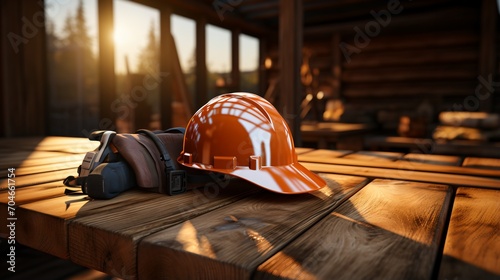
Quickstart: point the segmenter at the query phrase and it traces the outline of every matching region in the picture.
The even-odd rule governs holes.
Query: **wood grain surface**
[[[468,167],[485,169],[500,170],[500,159],[498,158],[486,158],[470,157],[466,157],[464,160],[462,165]]]
[[[344,158],[349,159],[353,159],[365,161],[378,161],[382,162],[387,161],[394,161],[401,158],[404,154],[403,153],[389,152],[367,151],[360,151],[355,153],[349,154],[343,157]]]
[[[439,279],[500,279],[500,191],[496,190],[488,190],[462,187],[457,190],[445,243],[443,257],[440,270]]]
[[[356,176],[363,176],[375,178],[379,178],[405,180],[414,181],[435,183],[467,186],[487,188],[500,189],[500,179],[480,177],[466,175],[462,175],[439,173],[405,170],[397,170],[380,168],[353,166],[347,166],[332,164],[308,163],[302,163],[303,166],[314,172],[320,172],[351,175]]]
[[[378,179],[366,186],[289,245],[259,266],[256,278],[309,279],[430,279],[433,273],[434,263],[439,252],[439,245],[452,192],[448,186]]]
[[[462,161],[461,157],[457,156],[443,155],[438,155],[419,153],[410,153],[405,155],[404,155],[402,159],[398,160],[399,161],[408,161],[422,163],[437,165],[459,166]]]
[[[184,278],[231,279],[248,279],[259,264],[306,230],[313,224],[358,190],[368,182],[366,178],[336,175],[326,175],[328,187],[314,193],[299,195],[284,195],[266,192],[248,197],[235,203],[190,220],[147,237],[139,245],[139,278],[144,279]],[[189,264],[190,269],[186,269],[185,264]]]
[[[352,153],[352,151],[346,150],[334,150],[322,149],[318,149],[316,150],[312,150],[306,153],[302,153],[298,155],[299,162],[300,161],[304,158],[308,159],[315,158],[313,159],[320,158],[338,158]]]
[[[172,196],[157,194],[155,198],[139,201],[133,201],[143,197],[143,195],[131,197],[126,205],[94,215],[88,215],[81,217],[81,210],[77,216],[69,225],[69,233],[70,259],[76,263],[108,273],[126,279],[135,279],[137,274],[137,243],[143,238],[153,233],[178,224],[229,204],[233,204],[245,197],[263,190],[241,180],[234,180],[228,185],[219,188],[214,185],[204,187],[178,195]],[[150,256],[154,258],[160,258],[160,256]]]
[[[89,200],[86,195],[81,195],[63,196],[47,199],[39,200],[35,202],[21,205],[17,208],[16,213],[18,219],[17,223],[19,230],[16,236],[20,243],[62,258],[69,258],[68,243],[68,226],[71,220],[77,217],[81,217],[101,213],[106,213],[117,208],[121,209],[135,203],[143,204],[147,201],[162,195],[151,193],[146,193],[138,191],[128,191],[110,200]]]
[[[440,165],[428,163],[424,163],[413,161],[400,160],[394,161],[378,161],[354,159],[344,157],[340,158],[335,157],[336,153],[335,152],[331,153],[326,152],[324,153],[314,151],[307,153],[298,155],[299,161],[304,162],[318,163],[342,165],[365,167],[370,167],[401,170],[414,171],[421,171],[467,175],[491,177],[496,177],[500,178],[500,170],[495,170],[492,168],[487,168],[481,169],[470,167],[465,167],[445,165]],[[333,157],[328,155],[333,153]]]
[[[28,151],[7,150],[9,151],[0,152],[0,168],[5,169],[9,168],[24,167],[47,164],[47,162],[51,162],[55,158],[59,158],[68,154],[60,152],[32,151]]]

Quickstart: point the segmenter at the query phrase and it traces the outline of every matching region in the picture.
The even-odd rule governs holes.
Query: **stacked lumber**
[[[462,140],[487,141],[494,141],[500,138],[500,115],[491,113],[479,112],[442,112],[439,116],[440,125],[438,125],[434,131],[433,136],[434,140]]]

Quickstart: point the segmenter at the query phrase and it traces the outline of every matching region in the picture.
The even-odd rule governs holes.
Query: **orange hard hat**
[[[287,194],[304,193],[320,189],[326,185],[325,181],[298,163],[291,132],[286,122],[274,107],[266,100],[258,95],[247,93],[230,93],[215,97],[195,113],[188,123],[184,138],[183,149],[177,161],[185,167],[232,175],[244,179],[261,187],[275,192]]]

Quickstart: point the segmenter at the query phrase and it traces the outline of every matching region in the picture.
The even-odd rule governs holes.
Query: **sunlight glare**
[[[112,33],[112,38],[115,45],[115,46],[119,45],[123,45],[124,41],[125,43],[125,38],[126,38],[124,33],[123,30],[119,29],[115,29]]]

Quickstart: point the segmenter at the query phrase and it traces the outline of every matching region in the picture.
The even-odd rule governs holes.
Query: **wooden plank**
[[[472,157],[468,157],[464,159],[462,166],[473,168],[489,169],[500,170],[500,159],[496,158],[482,158]]]
[[[210,212],[175,226],[148,236],[140,243],[138,252],[139,278],[152,279],[163,279],[167,278],[182,279],[186,278],[195,279],[203,276],[215,279],[249,279],[256,267],[262,262],[303,232],[318,220],[358,190],[368,182],[366,178],[334,175],[327,175],[328,186],[314,193],[299,195],[283,195],[269,192],[265,192],[248,197],[238,202]],[[196,269],[185,269],[187,264]]]
[[[17,150],[26,149],[33,149],[37,147],[45,147],[47,148],[51,146],[57,147],[58,146],[69,146],[89,142],[88,138],[74,137],[52,136],[48,136],[46,137],[14,137],[4,138],[0,139],[0,147],[7,148],[13,148]]]
[[[332,164],[309,163],[303,162],[302,165],[310,170],[314,172],[320,172],[370,177],[375,178],[395,179],[413,181],[466,186],[483,188],[500,189],[500,179],[495,179],[465,175],[448,174],[406,170],[398,170],[369,167],[347,166]]]
[[[388,161],[380,161],[359,159],[350,159],[345,157],[341,158],[336,158],[334,152],[331,158],[325,154],[325,156],[318,150],[320,152],[312,152],[298,155],[299,161],[304,162],[318,163],[342,165],[364,167],[370,167],[390,169],[413,171],[420,171],[444,173],[477,176],[496,177],[500,177],[500,172],[496,170],[480,169],[466,167],[439,165],[409,161],[399,160],[394,162]]]
[[[500,275],[500,191],[496,190],[488,190],[468,188],[458,188],[447,234],[444,249],[439,275],[439,279],[499,279]]]
[[[492,129],[500,127],[500,115],[496,114],[481,112],[458,112],[449,111],[445,112],[441,112],[439,115],[439,120],[440,124],[450,126],[461,126],[477,128]]]
[[[23,230],[17,231],[16,239],[21,243],[38,250],[66,259],[69,257],[68,245],[68,223],[76,217],[82,217],[88,215],[112,211],[112,209],[122,209],[134,204],[147,205],[147,202],[157,198],[161,194],[138,192],[140,191],[129,191],[110,200],[88,200],[86,195],[64,196],[42,200],[22,205],[17,208],[16,213],[17,220],[16,227]]]
[[[58,181],[62,182],[66,177],[71,175],[76,176],[78,171],[74,168],[61,169],[63,170],[52,171],[35,174],[16,177],[15,181],[16,185],[16,188],[24,187],[34,185],[45,183]],[[3,190],[7,188],[8,182],[6,178],[4,179],[0,179],[0,190]]]
[[[304,153],[299,154],[298,159],[300,161],[306,159],[305,162],[308,159],[331,158],[337,158],[342,157],[351,153],[352,153],[352,151],[346,150],[334,150],[322,149],[312,150],[312,148],[310,152]]]
[[[67,157],[71,156],[65,153],[56,152],[34,151],[10,151],[5,153],[1,153],[0,168],[3,169],[14,167],[27,167],[32,166],[43,165],[49,162],[51,163],[61,159],[61,157]]]
[[[417,96],[424,97],[435,97],[436,95],[451,96],[461,96],[465,97],[474,91],[477,81],[473,80],[471,75],[468,79],[454,80],[454,82],[437,80],[435,81],[415,81],[387,82],[382,81],[373,83],[344,83],[342,91],[345,96],[354,99],[374,99],[378,101],[382,98],[386,98],[388,99],[400,97],[409,98]]]
[[[21,176],[30,175],[34,174],[60,170],[74,169],[74,172],[69,173],[76,173],[78,166],[82,164],[83,154],[81,159],[68,159],[67,157],[59,158],[53,158],[57,161],[46,161],[46,163],[42,165],[33,166],[27,167],[21,166],[16,168],[15,172],[14,172],[16,176]],[[0,178],[6,178],[8,173],[9,173],[7,169],[2,169],[0,172]]]
[[[42,138],[7,138],[0,141],[1,146],[7,148],[11,148],[11,150],[20,151],[24,150],[35,151],[51,151],[55,152],[78,153],[84,153],[88,151],[94,150],[99,145],[99,141],[91,141],[87,138],[67,137],[49,136]]]
[[[397,162],[403,161],[407,161],[421,163],[431,164],[436,165],[440,165],[459,166],[461,162],[462,161],[460,157],[456,156],[444,155],[438,155],[418,153],[410,153],[405,155],[404,155],[402,159],[398,160]]]
[[[128,279],[135,278],[137,274],[137,250],[138,242],[143,238],[155,232],[159,231],[218,208],[235,202],[254,193],[263,191],[250,184],[237,180],[219,187],[214,184],[206,185],[203,189],[198,189],[174,196],[159,195],[141,202],[130,203],[125,207],[116,208],[112,210],[103,211],[98,215],[89,216],[80,210],[77,217],[69,224],[69,233],[70,259],[75,263],[102,271],[118,277]],[[141,198],[144,196],[135,194],[135,198]]]
[[[476,72],[475,64],[463,64],[460,68],[453,64],[448,65],[426,66],[417,66],[389,67],[380,68],[375,71],[369,68],[351,69],[344,70],[342,74],[342,81],[348,83],[359,83],[378,82],[382,81],[386,82],[411,81],[453,80],[470,79],[476,76]]]
[[[307,148],[297,147],[296,146],[295,151],[297,155],[309,152],[313,150],[312,148]]]
[[[392,66],[408,66],[412,65],[416,66],[438,64],[465,63],[476,62],[478,57],[477,47],[470,46],[462,47],[455,46],[448,47],[432,48],[432,47],[421,49],[400,49],[374,53],[370,52],[362,52],[352,57],[351,62],[344,62],[343,66],[347,69],[362,69]]]
[[[342,158],[369,161],[385,162],[394,161],[401,158],[403,155],[403,153],[390,152],[368,151],[360,151],[355,153],[349,154]]]
[[[15,193],[14,201],[16,207],[25,204],[56,197],[64,196],[65,186],[60,182],[55,182],[47,183],[29,187],[21,188],[16,188]],[[10,199],[8,191],[2,191],[0,194],[0,219],[6,221],[8,217],[8,204]],[[8,229],[5,227],[0,227],[0,236],[6,237],[8,233]]]
[[[452,194],[451,188],[441,185],[377,179],[362,189],[330,214],[282,250],[258,267],[255,278],[316,279],[329,279],[333,277],[343,279],[430,279],[433,275],[434,263],[439,253],[439,245]]]
[[[446,142],[442,143],[433,141],[432,139],[420,138],[398,137],[372,136],[365,139],[365,145],[369,147],[380,149],[381,148],[403,148],[413,150],[417,150],[424,153],[444,154],[472,156],[485,157],[500,157],[500,143],[481,143],[480,145],[475,141],[469,141],[459,140]]]

